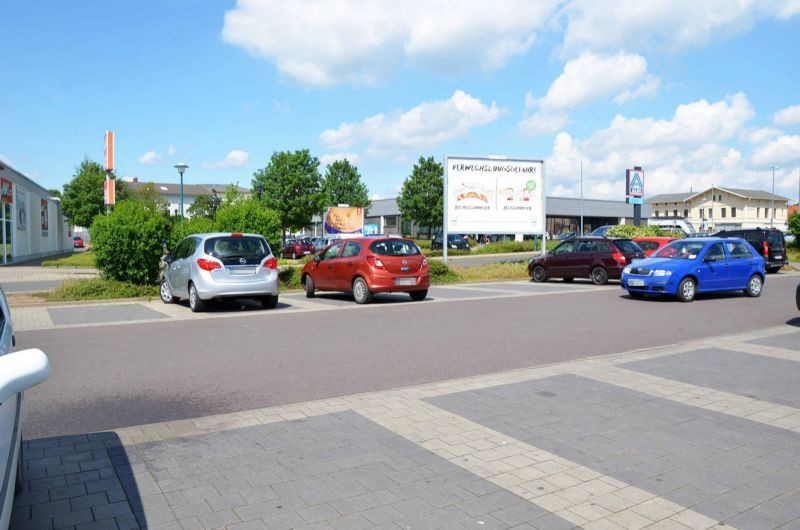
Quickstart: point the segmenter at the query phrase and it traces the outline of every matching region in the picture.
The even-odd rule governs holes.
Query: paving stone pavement
[[[11,529],[131,530],[142,528],[186,530],[300,528],[800,528],[800,391],[795,327],[783,326],[746,334],[413,387],[102,432],[24,442],[25,479],[22,494],[15,499]]]

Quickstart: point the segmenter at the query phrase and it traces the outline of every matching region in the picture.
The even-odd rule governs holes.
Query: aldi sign
[[[644,180],[644,172],[639,168],[635,168],[626,170],[626,196],[630,197],[639,198],[643,197],[644,192],[644,188],[643,184]]]

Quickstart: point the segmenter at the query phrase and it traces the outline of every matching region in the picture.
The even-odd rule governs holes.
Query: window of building
[[[713,208],[709,208],[709,209],[708,213],[709,217],[713,219]]]
[[[722,218],[726,218],[727,216],[727,208],[723,208],[725,207],[721,208],[721,216]]]
[[[658,210],[655,210],[654,213],[654,217],[658,217],[659,215],[659,214]]]
[[[765,208],[765,218],[769,218],[769,208]]]
[[[688,218],[689,216],[689,211],[688,209],[684,209],[683,212],[683,216],[684,218]]]
[[[757,207],[756,210],[756,217],[759,217],[760,215],[760,207]]]
[[[673,217],[678,217],[678,210],[676,209],[674,210],[673,211]]]
[[[397,226],[397,217],[393,216],[388,216],[390,217],[384,217],[384,227],[387,228],[396,228]]]
[[[736,217],[736,207],[731,207],[731,217],[734,218]]]
[[[704,210],[705,209],[701,208],[699,210],[699,218],[704,218]]]

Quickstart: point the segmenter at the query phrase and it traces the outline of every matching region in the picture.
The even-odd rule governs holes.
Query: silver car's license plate
[[[233,268],[229,268],[230,275],[248,275],[255,274],[256,270],[256,267],[237,267]]]
[[[417,281],[417,279],[412,277],[413,278],[396,278],[395,282],[397,286],[411,286],[416,285]]]
[[[645,281],[640,279],[630,279],[628,280],[628,284],[629,286],[638,287],[642,287],[645,285]]]

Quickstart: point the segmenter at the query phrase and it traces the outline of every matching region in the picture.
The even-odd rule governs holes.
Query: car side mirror
[[[314,255],[313,260],[315,263],[319,263],[321,261],[321,257],[318,253],[317,255]]]
[[[167,255],[162,258],[164,262],[168,265],[172,263],[174,260],[174,259],[171,255]]]
[[[29,349],[0,356],[0,403],[4,402],[12,396],[46,380],[50,373],[50,365],[47,357],[40,349]]]

